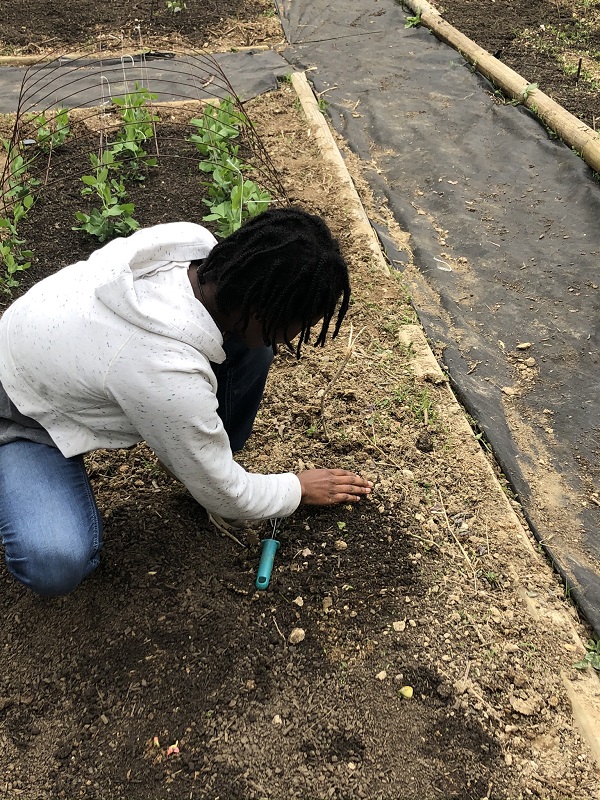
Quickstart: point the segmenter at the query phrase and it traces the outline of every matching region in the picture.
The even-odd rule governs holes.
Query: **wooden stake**
[[[319,109],[313,92],[304,73],[292,72],[291,77],[292,84],[297,94],[307,119],[311,132],[324,157],[336,172],[340,181],[339,191],[341,201],[345,200],[354,217],[354,229],[357,234],[364,236],[364,243],[369,250],[376,266],[386,274],[390,274],[390,270],[381,251],[378,239],[372,228],[357,191],[325,118]]]
[[[535,112],[540,120],[583,158],[595,172],[600,172],[600,135],[545,94],[538,89],[528,90],[533,84],[508,67],[444,20],[438,11],[425,0],[404,0],[404,5],[416,14],[420,14],[421,24],[425,25],[441,40],[452,46],[476,67],[477,71],[489,79],[504,92]]]

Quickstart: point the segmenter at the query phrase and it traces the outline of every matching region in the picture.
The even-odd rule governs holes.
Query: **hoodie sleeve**
[[[207,359],[190,346],[175,342],[160,346],[160,355],[144,340],[144,347],[136,347],[137,338],[133,337],[112,364],[105,383],[106,390],[110,393],[142,437],[165,465],[183,483],[198,502],[208,510],[225,518],[255,520],[289,515],[300,505],[301,489],[299,479],[293,473],[264,475],[248,473],[234,461],[227,434],[217,412],[216,379]]]

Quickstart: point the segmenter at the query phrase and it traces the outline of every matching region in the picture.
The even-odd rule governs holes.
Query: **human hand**
[[[371,493],[373,483],[349,471],[341,469],[313,469],[304,471],[298,474],[302,491],[302,503],[313,505],[330,505],[347,502],[358,502],[362,496]]]

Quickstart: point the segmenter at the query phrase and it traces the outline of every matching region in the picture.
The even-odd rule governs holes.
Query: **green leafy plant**
[[[239,229],[245,220],[254,216],[267,209],[271,200],[270,194],[261,188],[252,180],[244,180],[240,173],[236,183],[232,186],[229,199],[210,207],[210,214],[203,217],[203,221],[215,221],[217,225],[217,231],[219,235],[224,237]]]
[[[39,181],[28,174],[28,170],[32,163],[33,159],[26,160],[23,156],[19,149],[4,140],[3,145],[8,154],[8,158],[9,172],[7,182],[8,188],[4,196],[6,200],[20,200],[32,194],[32,189],[39,185]]]
[[[532,83],[527,85],[518,97],[509,102],[508,105],[519,105],[525,102],[534,91],[538,89],[538,83]]]
[[[248,124],[247,118],[235,108],[231,98],[226,98],[218,104],[207,104],[201,117],[190,121],[196,131],[189,139],[195,144],[201,158],[199,169],[211,177],[205,183],[208,197],[202,201],[209,206],[210,212],[202,220],[216,223],[217,234],[224,237],[235,231],[249,218],[267,209],[271,199],[271,195],[246,175],[251,168],[240,160],[238,139],[242,125]]]
[[[204,169],[206,162],[201,162],[200,169],[211,172],[211,180],[204,183],[207,190],[208,198],[204,199],[205,204],[210,206],[225,201],[229,196],[233,186],[237,181],[237,177],[243,174],[244,165],[234,154],[226,158],[225,164],[216,165],[210,164],[210,170]]]
[[[100,208],[93,208],[89,214],[79,211],[75,213],[75,217],[81,224],[72,229],[77,230],[82,230],[95,237],[101,242],[114,237],[127,235],[139,227],[139,223],[133,218],[134,204],[123,202],[126,198],[126,191],[124,183],[110,176],[110,169],[114,163],[114,157],[111,150],[107,150],[102,155],[101,159],[90,153],[90,161],[95,170],[94,175],[85,175],[80,179],[85,185],[81,192],[82,196],[96,196],[101,202]]]
[[[28,175],[28,167],[31,162],[24,159],[19,147],[3,139],[3,145],[8,155],[8,174],[6,183],[7,187],[4,197],[5,206],[4,216],[0,217],[0,268],[3,272],[0,276],[0,288],[9,294],[11,289],[19,285],[18,273],[30,268],[32,255],[31,250],[21,249],[25,241],[19,238],[17,229],[20,222],[28,213],[35,201],[31,189],[40,183]]]
[[[484,577],[492,588],[497,588],[499,584],[499,577],[497,573],[491,570],[484,573]]]
[[[210,104],[206,106],[201,117],[191,120],[190,124],[196,128],[196,133],[190,136],[190,141],[194,142],[203,160],[200,166],[201,170],[208,172],[212,171],[211,164],[217,165],[223,162],[231,155],[237,156],[238,148],[231,142],[239,137],[241,125],[247,121],[245,117],[237,113],[230,98],[226,98],[219,104]]]
[[[128,93],[122,97],[113,97],[113,103],[118,109],[123,122],[115,141],[109,148],[114,157],[113,166],[122,171],[121,161],[126,165],[126,177],[137,180],[145,180],[144,167],[155,166],[157,162],[156,158],[148,155],[145,144],[154,138],[154,124],[159,118],[152,110],[150,105],[158,96],[136,82],[133,92]]]
[[[586,669],[590,666],[600,672],[600,639],[597,640],[589,639],[585,645],[586,653],[582,659],[574,664],[574,668],[582,670]]]
[[[8,229],[9,232],[12,237],[16,237],[18,224],[22,218],[26,216],[33,204],[33,196],[29,194],[25,196],[19,201],[14,203],[11,210],[11,216],[0,218],[0,228]]]
[[[22,240],[11,239],[0,242],[0,259],[5,273],[0,277],[0,283],[4,291],[17,287],[19,285],[19,281],[16,276],[20,272],[28,269],[31,265],[32,251],[28,250],[20,250],[19,245],[23,243]],[[0,217],[0,224],[4,221]]]
[[[405,25],[406,29],[419,27],[421,24],[421,12],[419,11],[416,15],[407,17]]]
[[[53,119],[49,120],[44,112],[38,115],[33,121],[36,126],[35,133],[35,139],[39,148],[44,152],[51,152],[61,146],[66,141],[70,134],[70,129],[68,116],[68,112],[66,108],[58,108],[55,113]]]
[[[186,3],[182,0],[166,0],[166,6],[168,10],[175,15],[182,12],[182,11],[187,9]]]
[[[6,235],[0,242],[0,257],[4,273],[0,279],[3,289],[8,290],[20,285],[16,274],[29,268],[31,264],[32,251],[20,249],[25,240],[18,238],[17,229],[18,223],[28,212],[33,204],[33,195],[27,195],[22,200],[14,203],[8,216],[0,217],[0,230]]]

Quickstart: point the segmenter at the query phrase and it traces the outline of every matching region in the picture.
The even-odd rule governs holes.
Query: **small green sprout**
[[[407,17],[405,25],[406,29],[414,28],[418,28],[421,24],[421,12],[419,11],[416,15]]]
[[[175,15],[187,9],[187,6],[184,0],[166,0],[166,6],[168,11]]]
[[[61,146],[66,141],[70,134],[70,130],[68,116],[68,112],[66,108],[58,108],[55,113],[52,121],[48,119],[43,111],[34,121],[37,126],[35,133],[35,138],[38,145],[43,152],[49,153]]]
[[[586,670],[590,665],[594,669],[600,672],[600,639],[597,640],[589,639],[585,645],[586,653],[582,659],[574,664],[574,668],[581,670]]]

